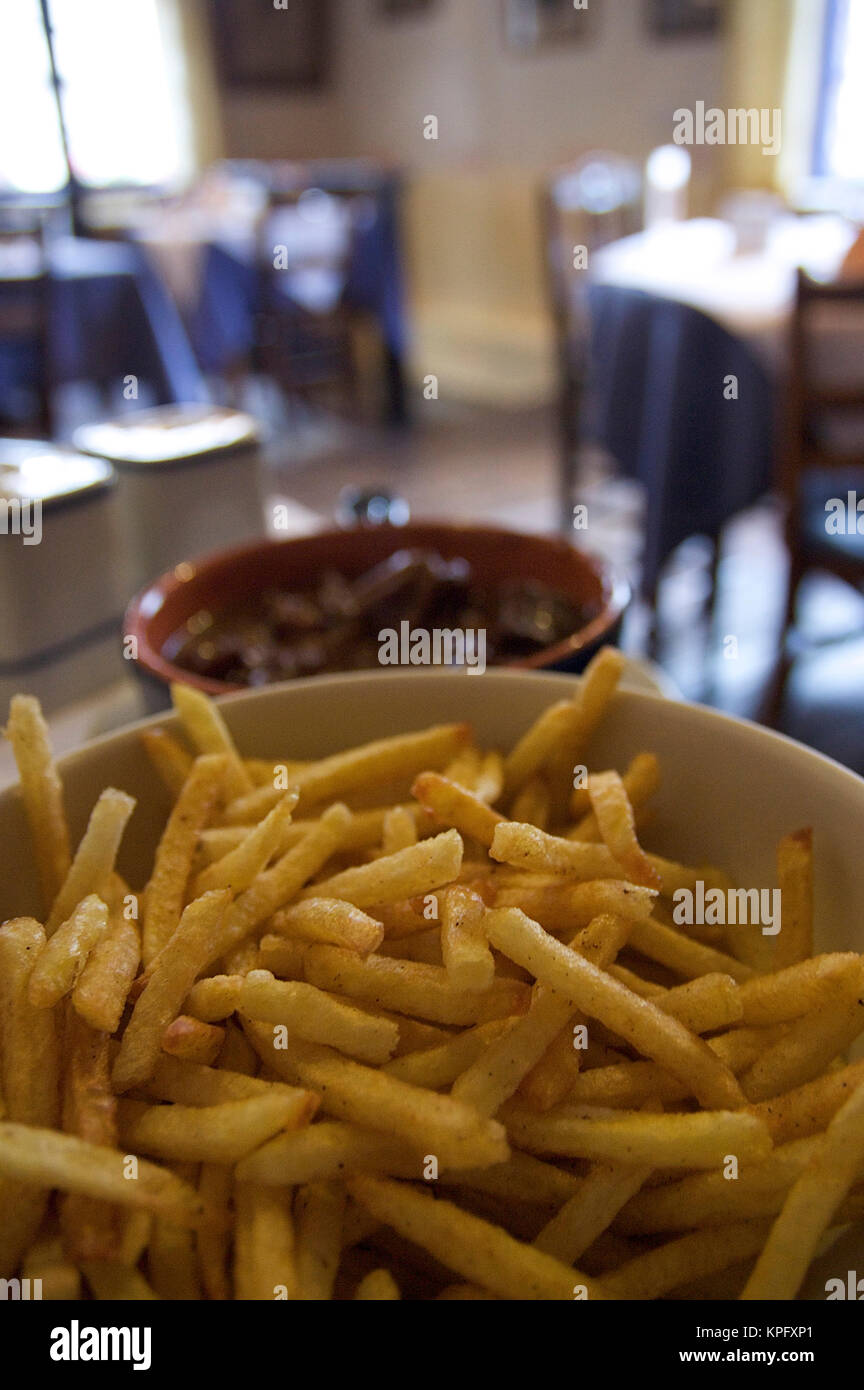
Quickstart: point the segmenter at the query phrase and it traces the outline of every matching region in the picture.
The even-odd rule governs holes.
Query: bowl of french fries
[[[621,687],[622,657],[606,647],[581,678],[491,669],[481,680],[446,672],[326,676],[211,701],[195,689],[174,687],[174,713],[107,737],[57,763],[37,702],[17,696],[6,723],[21,779],[0,801],[0,1277],[40,1279],[43,1298],[150,1300],[619,1300],[825,1297],[836,1241],[853,1242],[864,1211],[864,1063],[854,1058],[864,1019],[862,779],[789,740],[710,711]]]

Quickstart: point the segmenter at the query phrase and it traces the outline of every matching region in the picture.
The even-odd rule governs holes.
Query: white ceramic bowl
[[[648,749],[658,754],[663,776],[647,841],[650,848],[690,863],[714,862],[729,870],[741,886],[768,887],[776,884],[775,847],[781,834],[811,824],[815,834],[817,949],[864,949],[860,908],[864,901],[864,855],[860,852],[864,818],[864,780],[806,748],[755,725],[654,695],[620,690],[588,753],[589,766],[623,768],[635,752]],[[470,719],[483,745],[508,748],[540,711],[572,690],[573,676],[492,669],[481,677],[433,672],[361,673],[313,678],[226,697],[220,706],[243,754],[301,759],[328,754],[363,741],[454,719]],[[73,837],[79,837],[98,792],[110,784],[136,795],[139,801],[126,836],[119,866],[135,888],[143,885],[168,803],[139,745],[136,725],[98,740],[61,761]],[[29,841],[18,792],[13,788],[0,795],[0,920],[35,909],[38,900]],[[172,718],[160,717],[147,722],[173,726]]]

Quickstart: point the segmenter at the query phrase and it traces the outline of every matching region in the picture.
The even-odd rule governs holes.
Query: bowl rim
[[[624,683],[616,693],[628,699],[658,707],[672,707],[716,730],[744,730],[750,737],[782,746],[800,763],[828,769],[864,793],[864,777],[829,756],[767,726],[698,703],[671,699],[665,695],[634,688]],[[247,687],[215,697],[221,709],[242,703],[278,698],[293,690],[314,692],[315,688],[335,686],[353,687],[388,682],[438,681],[452,684],[472,679],[466,674],[432,668],[428,669],[338,672],[274,683],[254,688]],[[179,718],[172,707],[111,730],[58,757],[58,770],[62,773],[115,741],[161,725],[174,732],[179,726]],[[551,670],[531,671],[492,666],[481,678],[504,687],[513,683],[553,682],[565,688],[578,683],[581,677],[572,673]],[[0,789],[0,803],[20,791],[17,782]]]
[[[149,639],[149,622],[157,611],[184,586],[201,575],[234,564],[268,548],[290,547],[308,539],[336,539],[361,528],[331,526],[283,539],[265,537],[213,551],[179,562],[136,593],[128,604],[123,619],[123,636],[136,638],[135,665],[163,685],[179,681],[214,697],[255,689],[191,673],[168,659]],[[447,530],[454,533],[481,534],[498,539],[503,544],[514,537],[527,538],[558,549],[566,549],[578,557],[578,561],[593,569],[600,582],[603,606],[600,613],[581,629],[532,655],[494,668],[514,670],[544,670],[598,643],[622,617],[633,597],[633,588],[620,568],[593,552],[572,546],[563,536],[470,522],[455,522],[423,517],[398,527],[385,525],[373,529],[398,534],[409,529]],[[195,570],[192,576],[179,573],[185,569]],[[266,688],[283,682],[270,682]]]

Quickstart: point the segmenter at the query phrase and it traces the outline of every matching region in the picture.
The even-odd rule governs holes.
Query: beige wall
[[[335,0],[333,81],[320,96],[229,95],[223,101],[222,121],[228,153],[261,157],[368,154],[399,162],[411,175],[406,210],[406,237],[415,322],[415,371],[438,373],[444,390],[493,399],[535,399],[547,393],[551,382],[548,323],[543,297],[536,209],[537,178],[544,167],[600,146],[643,160],[652,147],[671,139],[675,107],[723,103],[724,42],[716,39],[653,40],[645,30],[643,0],[589,0],[588,37],[518,54],[505,47],[501,0],[437,0],[427,15],[382,21],[374,0]],[[716,148],[694,149],[694,198],[699,208],[710,205],[723,170]],[[439,120],[439,140],[423,139],[423,118],[433,113]]]

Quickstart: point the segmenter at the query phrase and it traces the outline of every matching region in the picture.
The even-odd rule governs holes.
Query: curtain
[[[731,188],[771,188],[789,195],[809,169],[819,85],[826,0],[729,0],[729,28],[727,90],[729,108],[779,108],[782,112],[782,149],[777,157],[765,157],[758,145],[732,145],[726,146],[726,183]]]
[[[158,0],[162,25],[171,67],[172,84],[176,92],[178,117],[183,122],[190,177],[223,155],[223,145],[220,104],[212,39],[207,16],[207,0]]]

